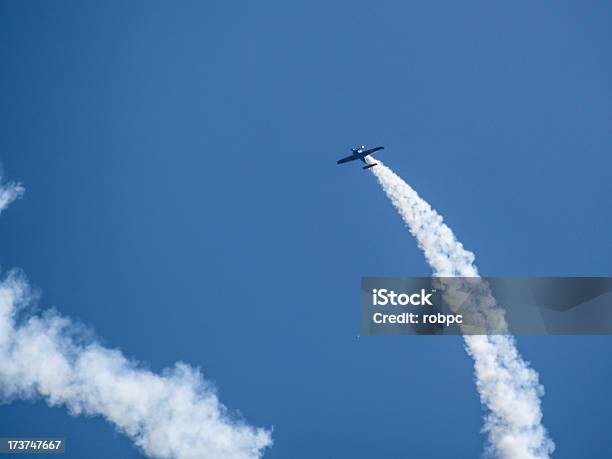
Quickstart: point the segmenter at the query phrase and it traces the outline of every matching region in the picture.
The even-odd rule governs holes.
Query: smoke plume
[[[540,398],[544,393],[538,379],[538,375],[520,355],[511,336],[507,335],[465,335],[464,339],[467,352],[474,360],[475,378],[481,401],[487,410],[483,430],[488,434],[489,452],[502,459],[548,459],[555,448],[543,425]],[[440,277],[478,277],[474,254],[466,250],[443,220],[441,216],[404,181],[378,160],[378,165],[371,170],[416,240],[435,276]],[[492,302],[475,306],[482,309],[488,319],[504,325],[503,311]],[[373,160],[368,157],[368,163],[373,164]]]
[[[256,459],[261,457],[265,448],[271,445],[271,433],[267,430],[251,427],[239,418],[230,414],[217,397],[214,387],[203,378],[199,370],[180,362],[158,374],[125,357],[120,351],[106,348],[95,342],[86,340],[80,332],[81,326],[52,310],[36,315],[29,314],[34,296],[23,274],[15,270],[8,273],[0,283],[0,398],[6,402],[16,399],[43,399],[51,406],[65,406],[72,415],[102,416],[130,438],[148,456],[154,458],[199,459]],[[23,193],[23,188],[17,184],[0,185],[0,213],[12,201]]]
[[[2,183],[2,172],[0,167],[0,213],[2,213],[6,208],[10,204],[17,199],[23,196],[25,190],[21,184],[13,182],[6,183]]]

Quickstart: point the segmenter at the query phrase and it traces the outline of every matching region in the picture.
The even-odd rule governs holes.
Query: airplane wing
[[[380,146],[364,151],[359,154],[364,157],[373,153],[380,150],[384,149],[384,147]]]
[[[350,155],[337,161],[337,164],[341,164],[359,159],[360,158],[354,155]]]

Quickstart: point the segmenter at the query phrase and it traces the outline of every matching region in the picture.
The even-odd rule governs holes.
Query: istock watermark
[[[459,277],[443,278],[398,278],[362,277],[361,294],[361,335],[422,335],[475,334],[552,335],[612,335],[612,277],[564,277],[536,278],[514,277],[463,278]]]

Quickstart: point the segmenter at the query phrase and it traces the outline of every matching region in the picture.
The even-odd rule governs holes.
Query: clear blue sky
[[[466,247],[475,252],[481,273],[488,275],[612,275],[612,214],[609,203],[612,192],[612,6],[606,2],[484,2],[314,1],[304,2],[0,1],[0,155],[7,176],[26,185],[26,198],[12,205],[0,221],[0,265],[22,267],[42,293],[41,307],[52,306],[92,327],[105,343],[159,370],[179,359],[198,366],[218,385],[222,401],[256,425],[273,426],[275,444],[265,458],[479,457],[482,451],[481,413],[469,360],[458,337],[359,338],[359,280],[366,275],[427,275],[429,271],[418,249],[372,176],[355,166],[337,167],[334,161],[355,144],[385,144],[380,158],[413,185],[444,217]],[[543,419],[557,445],[556,458],[609,456],[612,368],[612,340],[592,338],[519,338],[519,348],[538,371],[546,389]],[[0,405],[0,435],[56,435],[68,437],[67,458],[141,457],[128,440],[99,418],[77,418],[37,401]]]

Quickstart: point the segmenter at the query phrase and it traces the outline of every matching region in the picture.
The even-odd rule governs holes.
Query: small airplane
[[[337,161],[337,164],[341,164],[352,161],[356,160],[360,160],[365,163],[367,163],[365,158],[375,152],[384,149],[384,147],[380,146],[366,150],[364,145],[350,149],[353,153],[351,155],[341,159]],[[362,167],[362,169],[368,169],[377,165],[379,163],[373,163]]]

